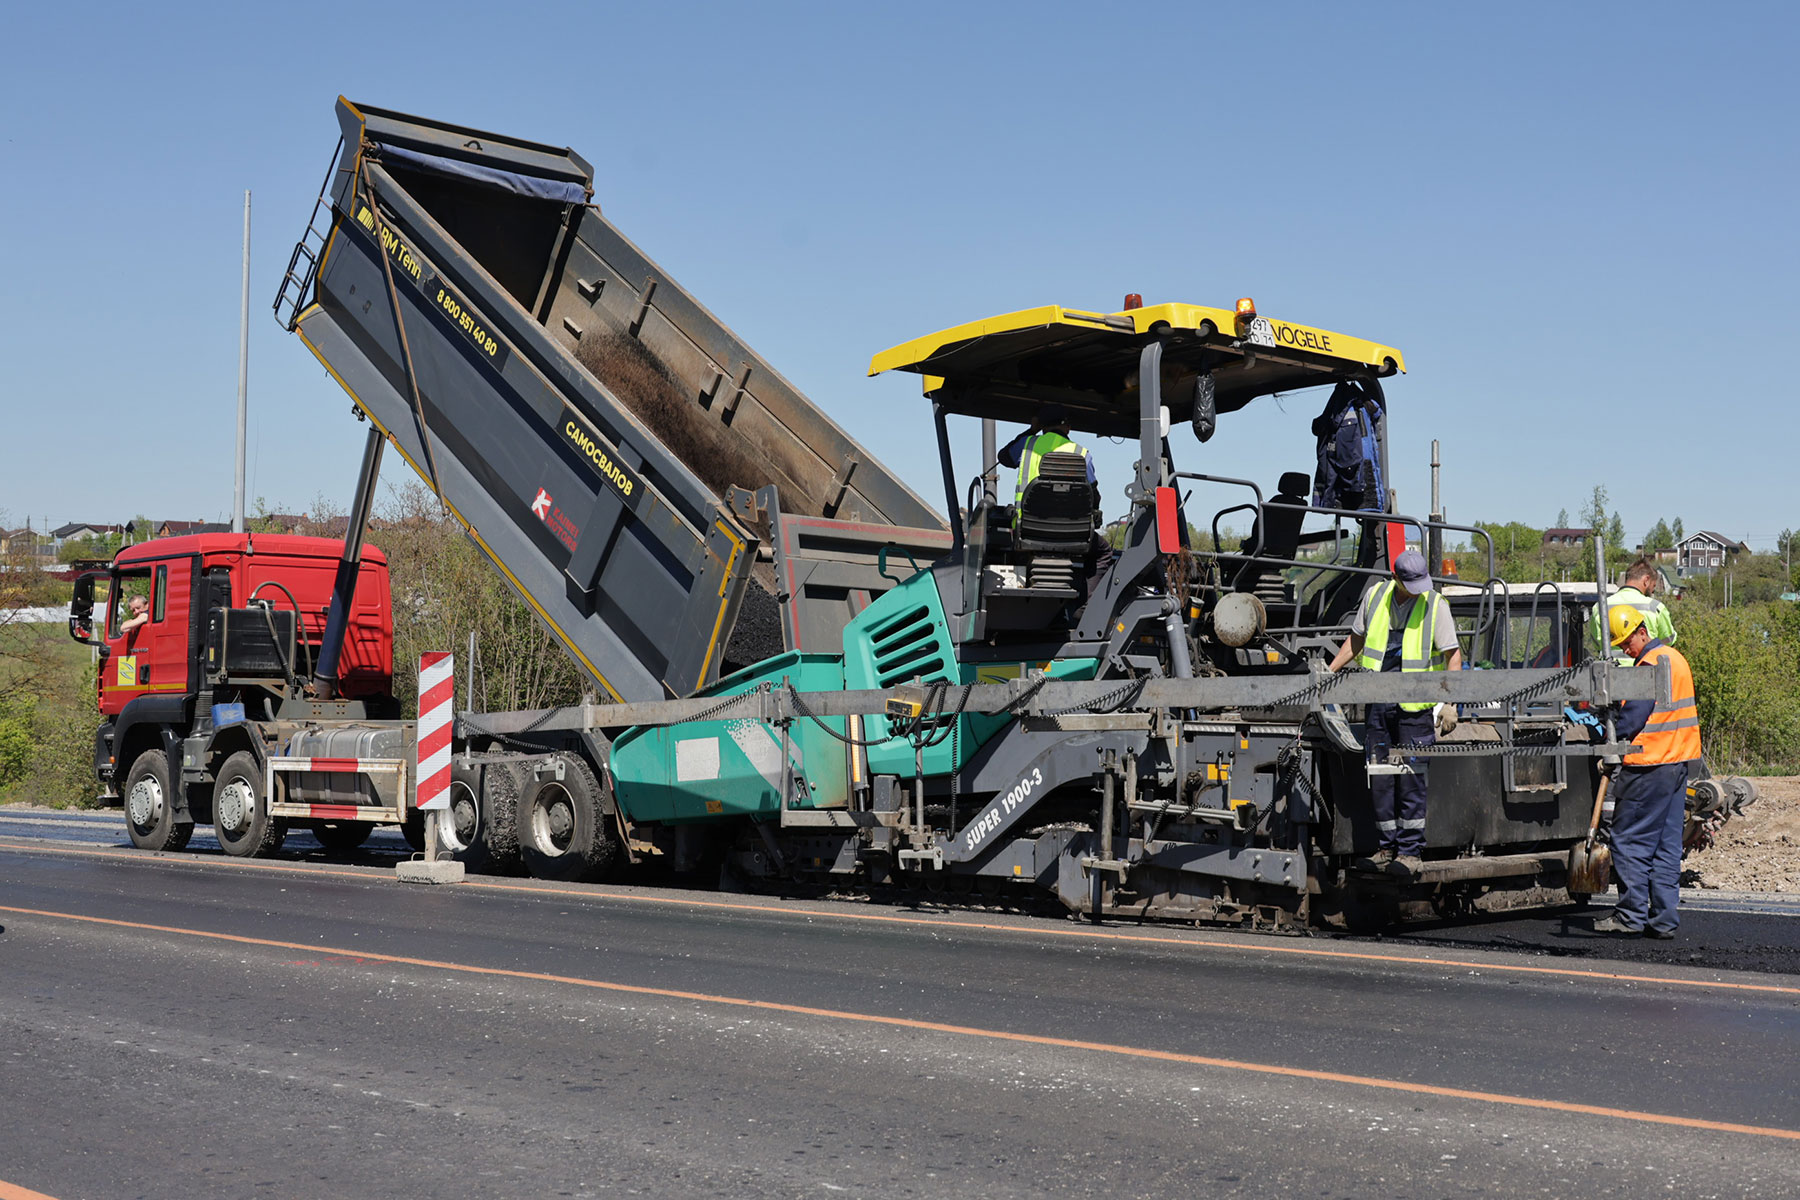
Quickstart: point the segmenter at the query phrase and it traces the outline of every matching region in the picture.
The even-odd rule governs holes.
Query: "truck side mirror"
[[[96,636],[93,625],[94,580],[108,577],[106,572],[86,572],[77,577],[73,585],[68,621],[68,629],[72,639],[86,645],[103,645],[103,638]]]

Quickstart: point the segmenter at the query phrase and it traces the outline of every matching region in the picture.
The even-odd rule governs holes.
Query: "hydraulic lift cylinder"
[[[339,666],[360,568],[364,530],[368,521],[385,442],[384,434],[371,422],[344,540],[344,547],[337,571],[315,674],[320,699],[335,697],[339,674]]]

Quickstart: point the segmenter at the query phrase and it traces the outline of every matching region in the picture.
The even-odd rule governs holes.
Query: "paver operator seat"
[[[1302,472],[1285,472],[1278,481],[1276,493],[1260,508],[1250,534],[1243,543],[1241,553],[1251,558],[1293,560],[1300,549],[1301,528],[1306,514],[1308,477]],[[1284,600],[1282,568],[1267,563],[1245,562],[1232,576],[1232,590],[1256,593],[1267,604]]]
[[[1081,453],[1053,452],[1040,458],[1037,475],[1024,488],[1017,507],[1013,550],[1028,587],[1074,589],[1077,562],[1090,556],[1099,510],[1098,487],[1089,482],[1087,460]]]

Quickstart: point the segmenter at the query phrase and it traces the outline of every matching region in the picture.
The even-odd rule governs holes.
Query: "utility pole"
[[[246,190],[244,200],[240,344],[234,501],[232,528],[233,533],[243,533],[245,529],[248,347],[249,339],[251,225],[251,192]]]

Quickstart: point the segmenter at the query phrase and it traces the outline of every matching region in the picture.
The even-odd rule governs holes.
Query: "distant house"
[[[86,523],[75,522],[63,525],[52,530],[50,534],[52,545],[59,550],[66,541],[78,539],[96,538],[119,534],[123,531],[119,525]]]
[[[193,521],[167,520],[155,526],[153,535],[159,538],[204,533],[229,532],[231,527],[228,523]]]
[[[1592,528],[1557,528],[1545,530],[1543,541],[1544,546],[1583,546],[1592,535]]]
[[[1684,538],[1676,544],[1676,559],[1678,568],[1684,572],[1709,571],[1728,565],[1733,556],[1744,551],[1746,547],[1741,543],[1712,531],[1699,531]]]
[[[26,527],[12,530],[0,529],[0,556],[10,557],[14,555],[34,553],[39,538],[34,530]]]

